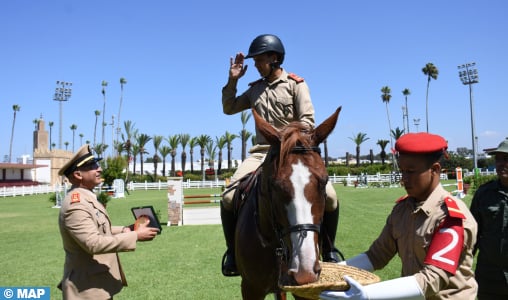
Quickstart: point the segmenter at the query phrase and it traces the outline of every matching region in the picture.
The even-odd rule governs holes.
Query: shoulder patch
[[[407,199],[408,197],[408,195],[405,195],[396,200],[396,203],[399,203]]]
[[[463,213],[461,211],[456,202],[453,198],[449,197],[446,197],[444,201],[445,204],[448,210],[448,215],[453,218],[456,218],[465,219],[465,217]]]
[[[80,194],[78,193],[73,193],[72,195],[71,193],[71,198],[70,202],[71,204],[74,203],[79,203],[80,201]]]
[[[288,75],[288,79],[289,78],[297,82],[298,83],[304,82],[304,78],[301,77],[293,73],[289,73]]]
[[[252,86],[264,80],[262,79],[264,78],[261,78],[257,80],[249,83],[249,84],[247,85]]]

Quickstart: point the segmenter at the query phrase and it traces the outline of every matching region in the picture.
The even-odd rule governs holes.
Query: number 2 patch
[[[426,257],[424,263],[438,267],[454,275],[456,271],[463,245],[464,235],[463,220],[460,218],[447,217],[435,232]]]

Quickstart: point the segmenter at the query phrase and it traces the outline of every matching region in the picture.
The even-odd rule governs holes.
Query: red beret
[[[440,152],[445,152],[447,148],[447,141],[442,137],[438,135],[426,133],[408,133],[401,136],[397,141],[394,149],[400,153],[417,154],[422,154]]]

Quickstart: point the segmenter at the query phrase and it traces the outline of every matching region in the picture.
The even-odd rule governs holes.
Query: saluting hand
[[[236,80],[242,77],[245,73],[247,71],[248,65],[244,65],[244,53],[240,52],[236,54],[235,58],[231,57],[230,59],[230,63],[229,78],[232,79]]]

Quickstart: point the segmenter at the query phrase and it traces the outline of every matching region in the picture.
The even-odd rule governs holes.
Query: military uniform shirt
[[[375,269],[380,269],[387,265],[394,256],[398,253],[402,263],[402,276],[409,276],[414,275],[427,299],[439,299],[474,300],[477,292],[477,286],[472,269],[473,257],[473,247],[476,241],[477,225],[466,205],[460,200],[454,198],[461,212],[465,216],[463,220],[464,234],[463,246],[455,276],[433,265],[429,265],[424,263],[431,242],[435,232],[448,214],[444,200],[451,195],[439,184],[426,201],[418,204],[414,198],[409,197],[397,203],[388,217],[385,225],[380,235],[373,243],[366,253]]]
[[[478,258],[476,268],[476,274],[479,285],[481,291],[496,293],[503,295],[508,295],[508,188],[504,187],[497,180],[486,183],[478,188],[473,198],[471,205],[471,211],[478,223],[478,241],[475,249],[479,250]]]
[[[314,116],[314,109],[311,100],[308,86],[302,78],[289,74],[283,70],[281,76],[271,83],[264,79],[251,83],[249,88],[244,93],[237,97],[236,96],[237,91],[235,87],[227,85],[222,89],[222,101],[224,113],[229,115],[237,113],[250,108],[254,108],[259,115],[276,128],[281,128],[293,121],[299,121],[305,123],[313,128],[315,123]],[[265,138],[258,132],[256,132],[257,144],[266,144]]]

